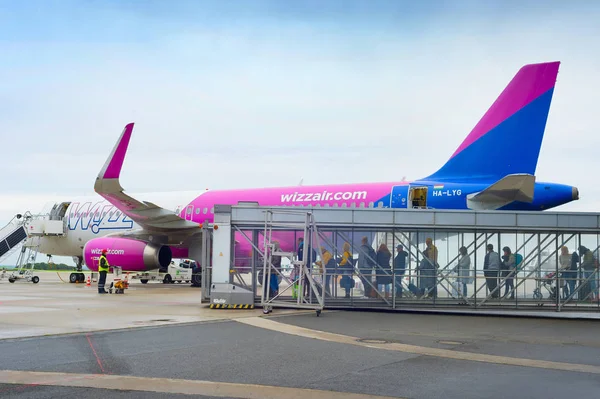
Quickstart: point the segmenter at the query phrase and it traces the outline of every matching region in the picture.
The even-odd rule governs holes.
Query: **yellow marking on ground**
[[[248,317],[234,320],[237,322],[256,327],[298,336],[332,342],[355,345],[364,347],[395,351],[460,360],[473,361],[506,365],[529,367],[587,373],[600,374],[600,366],[558,362],[483,354],[421,346],[396,343],[375,343],[359,342],[359,338],[296,326],[261,317]]]
[[[249,399],[341,399],[392,399],[392,397],[321,390],[249,384],[242,384],[193,380],[141,377],[99,374],[86,374],[24,371],[0,370],[0,383],[39,386],[85,387],[89,388],[166,393],[175,394],[200,395],[218,397],[231,397]],[[393,399],[402,399],[395,396]]]

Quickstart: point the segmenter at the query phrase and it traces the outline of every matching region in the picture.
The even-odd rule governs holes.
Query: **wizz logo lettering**
[[[125,251],[123,250],[119,250],[107,249],[107,255],[124,255],[125,253]],[[94,255],[101,255],[102,253],[102,249],[98,248],[96,248],[89,251]]]
[[[98,234],[100,230],[113,229],[131,229],[133,226],[133,221],[110,204],[102,206],[100,202],[96,203],[87,202],[83,204],[73,203],[69,212],[68,219],[68,226],[69,230],[75,230],[79,227],[83,231],[90,229],[94,234]]]
[[[330,193],[332,192],[323,191],[318,193],[298,193],[298,192],[281,195],[281,203],[292,202],[309,202],[328,201],[335,200],[333,201],[352,200],[367,200],[367,191],[351,191]]]

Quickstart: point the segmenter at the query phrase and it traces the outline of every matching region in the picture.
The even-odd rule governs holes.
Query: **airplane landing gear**
[[[81,283],[85,282],[85,276],[82,272],[83,257],[77,257],[77,264],[76,268],[77,272],[71,273],[69,277],[69,282],[72,283]]]

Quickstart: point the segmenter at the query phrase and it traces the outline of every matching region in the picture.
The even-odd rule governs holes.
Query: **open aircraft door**
[[[408,185],[408,197],[407,202],[409,203],[408,208],[427,208],[427,203],[428,187],[421,185]]]

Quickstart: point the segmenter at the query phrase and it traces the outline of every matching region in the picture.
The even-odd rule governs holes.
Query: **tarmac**
[[[41,398],[73,396],[80,398],[182,398],[187,397],[210,398],[504,398],[597,397],[600,390],[600,338],[597,319],[513,317],[410,313],[325,311],[318,317],[311,311],[275,309],[270,315],[262,315],[262,309],[210,309],[200,301],[200,289],[184,284],[132,283],[123,295],[98,295],[96,286],[63,283],[55,273],[43,273],[39,284],[0,280],[0,398]]]

